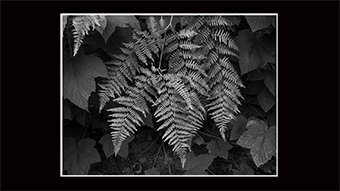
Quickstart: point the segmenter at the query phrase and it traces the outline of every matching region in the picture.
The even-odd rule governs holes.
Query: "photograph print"
[[[278,14],[249,14],[245,13],[235,14],[198,14],[82,14],[62,13],[60,17],[60,70],[61,82],[60,173],[61,177],[96,176],[175,176],[180,177],[213,176],[240,177],[278,176],[277,95],[277,46]]]

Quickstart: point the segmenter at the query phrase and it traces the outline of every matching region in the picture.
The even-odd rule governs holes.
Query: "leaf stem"
[[[212,171],[207,168],[206,170],[212,174],[215,175]]]
[[[165,37],[164,37],[162,45],[161,53],[159,62],[158,71],[161,70],[161,65],[163,53],[163,51],[165,43]]]
[[[238,164],[233,160],[232,161],[239,171],[242,173],[242,171]]]
[[[107,132],[101,128],[99,128],[100,130],[101,131],[105,134],[109,134],[111,133]]]
[[[68,36],[67,36],[69,47],[70,55],[72,58],[72,45],[70,41],[70,37]]]
[[[84,132],[82,138],[83,140],[84,138],[86,133],[87,127],[87,125],[85,125],[84,129],[85,127]]]
[[[85,129],[83,134],[82,139],[85,137],[86,131],[88,128],[90,123],[88,121],[89,118],[88,115],[85,114],[85,128],[84,126]]]
[[[168,27],[172,26],[173,15],[171,15],[170,21],[168,25],[164,30],[166,31]]]
[[[169,158],[168,157],[166,153],[164,144],[162,141],[162,145],[164,153],[165,159]],[[171,175],[172,175],[170,166],[168,163],[169,173]]]
[[[206,131],[208,131],[208,133],[212,134],[212,133],[209,129],[205,128]]]
[[[138,156],[140,156],[144,153],[149,149],[150,149],[155,142],[156,142],[159,137],[159,134],[157,137],[153,142],[154,143],[152,143],[148,146],[149,147],[145,149],[145,150],[138,154]]]
[[[250,102],[240,100],[242,101],[239,102],[247,104],[257,105],[258,107],[258,104]]]
[[[266,120],[266,124],[268,124],[270,115],[270,113],[268,113],[267,116]]]
[[[161,70],[161,65],[163,53],[163,51],[165,43],[165,36],[167,35],[164,35],[164,39],[163,40],[161,52],[160,59],[159,63],[158,70]],[[167,28],[171,26],[172,26],[173,15],[171,15],[170,23],[168,25],[164,30],[166,33]]]
[[[265,120],[265,118],[253,107],[252,107],[248,102],[247,105],[253,109],[256,113],[260,115],[260,117],[263,117],[261,118]]]
[[[154,167],[157,161],[160,151],[162,147],[163,146],[160,146],[158,152],[156,156],[156,158],[154,162],[152,167]]]
[[[207,136],[218,139],[220,139],[222,138],[212,135],[199,131],[198,132],[200,133]]]

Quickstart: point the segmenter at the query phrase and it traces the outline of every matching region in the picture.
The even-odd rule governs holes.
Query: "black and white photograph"
[[[212,176],[233,177],[278,177],[278,19],[278,13],[203,13],[177,14],[143,13],[130,14],[61,13],[60,18],[60,103],[61,114],[60,121],[60,177],[128,176],[191,177],[208,177]]]
[[[2,0],[1,5],[0,117],[1,171],[0,190],[170,190],[274,190],[339,190],[339,51],[339,0],[291,1],[237,1],[233,0],[209,1],[25,1]]]

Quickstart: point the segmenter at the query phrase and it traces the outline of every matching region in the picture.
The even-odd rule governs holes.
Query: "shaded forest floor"
[[[92,164],[88,175],[184,175],[186,170],[182,169],[179,158],[175,156],[170,147],[166,143],[162,143],[161,136],[151,128],[145,126],[140,128],[135,137],[129,144],[129,153],[126,159],[118,155],[116,156],[112,155],[106,159],[102,145],[98,143],[99,140],[104,134],[100,129],[91,130],[90,137],[98,142],[95,146],[101,157],[101,162]],[[233,148],[229,150],[228,156],[228,160],[220,157],[216,157],[211,164],[205,171],[208,175],[275,175],[276,158],[274,157],[265,164],[257,168],[251,157],[249,149],[245,149],[233,143]],[[194,143],[192,150],[196,156],[209,153],[205,144],[198,145]],[[209,137],[204,137],[204,139],[209,139]]]

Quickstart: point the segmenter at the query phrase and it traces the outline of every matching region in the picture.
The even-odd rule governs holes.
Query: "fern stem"
[[[167,159],[168,157],[165,150],[164,142],[162,142],[162,145],[164,153],[165,158]],[[172,175],[170,166],[168,163],[169,173],[171,175]]]
[[[163,51],[165,43],[165,35],[163,41],[162,46],[161,53],[159,62],[158,71],[161,70],[161,65],[163,53]]]
[[[156,156],[156,158],[154,162],[152,167],[154,167],[157,161],[159,154],[161,150],[162,146],[160,146],[158,152]]]
[[[157,138],[152,142],[154,143],[152,143],[148,146],[149,147],[145,149],[145,150],[138,154],[138,156],[140,156],[144,153],[149,149],[152,147],[152,146],[157,140],[160,136],[158,134]]]
[[[161,75],[162,75],[160,71],[161,71],[161,65],[162,61],[163,51],[165,43],[165,34],[164,37],[162,45],[161,53],[159,62],[158,71]],[[171,22],[172,23],[173,16],[172,14],[170,21],[170,22],[166,28],[163,30],[166,31],[169,26],[172,26]]]
[[[168,27],[172,26],[173,15],[171,15],[170,21],[168,25],[164,30],[166,31]]]

